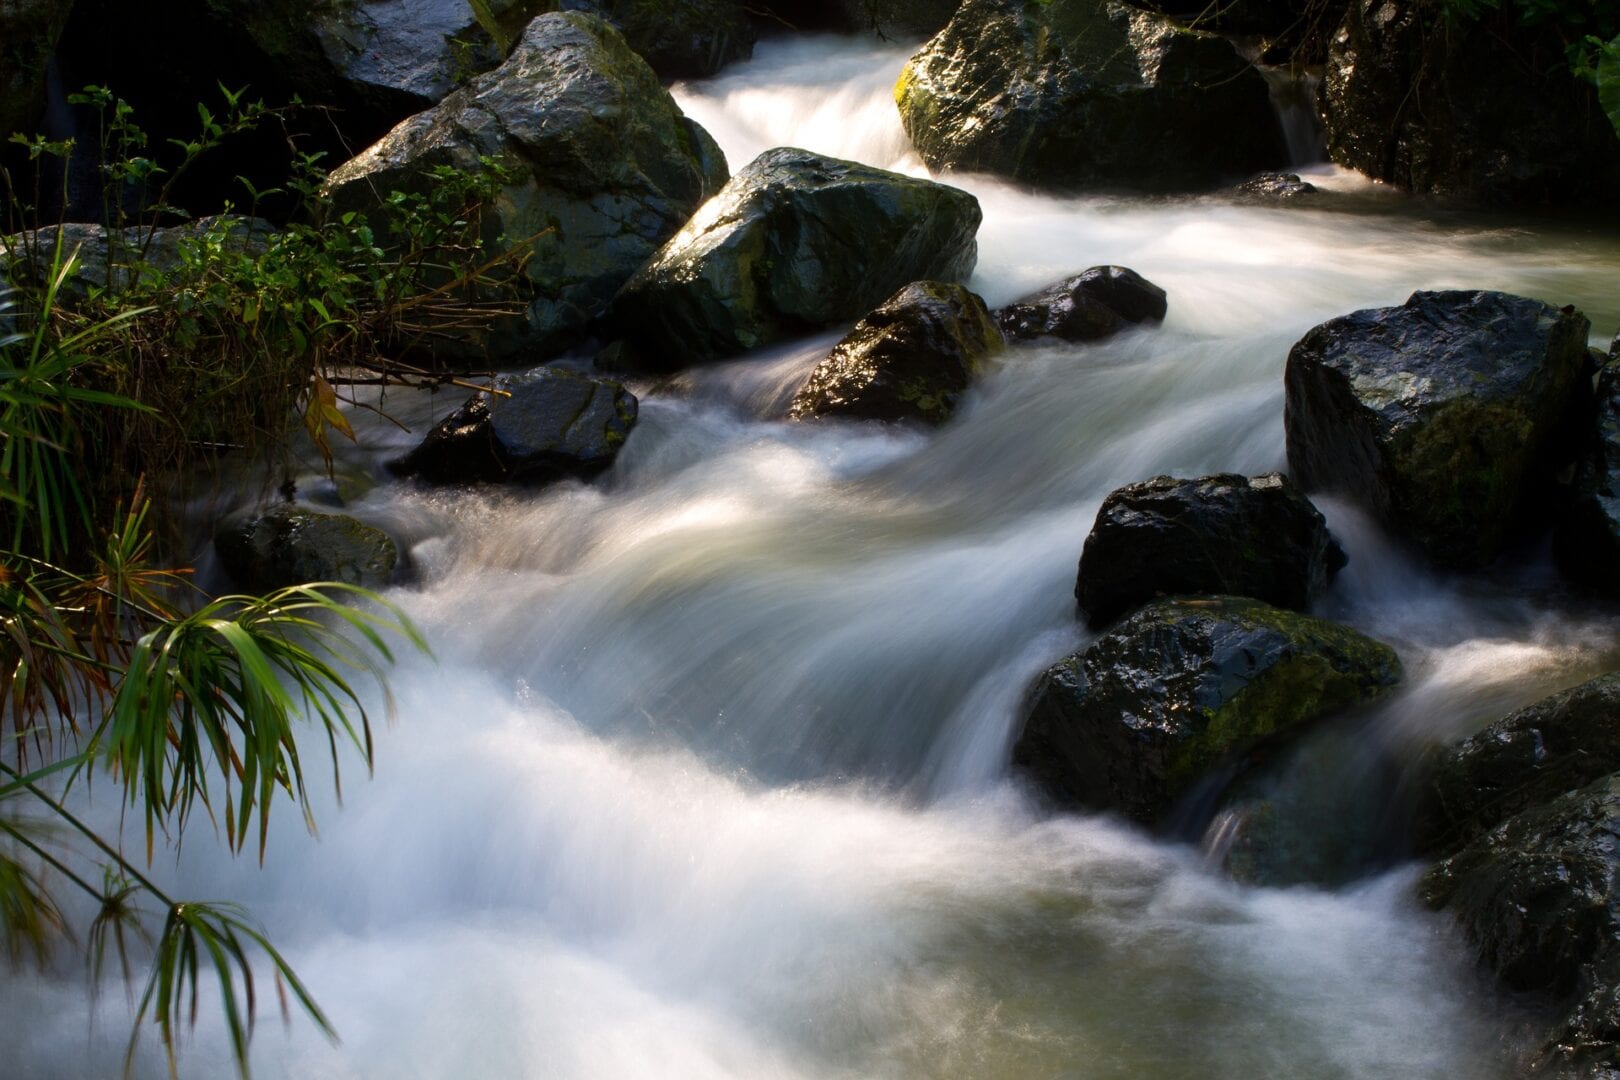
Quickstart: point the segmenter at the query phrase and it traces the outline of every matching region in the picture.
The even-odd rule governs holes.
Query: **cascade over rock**
[[[1050,336],[1070,341],[1092,341],[1108,337],[1122,329],[1126,323],[1161,322],[1167,310],[1166,292],[1126,267],[1098,265],[996,310],[995,317],[1009,339],[1027,340]]]
[[[1107,625],[1125,613],[1159,596],[1196,594],[1226,594],[1251,597],[1281,607],[1304,610],[1346,562],[1345,553],[1329,533],[1323,516],[1285,477],[1275,473],[1253,478],[1223,474],[1187,480],[1162,476],[1115,490],[1106,498],[1082,549],[1075,592],[1080,612],[1094,628]]]
[[[1611,359],[1599,374],[1597,424],[1578,465],[1574,483],[1573,496],[1554,535],[1554,552],[1563,573],[1573,582],[1609,595],[1620,594],[1620,360]],[[1616,347],[1611,347],[1611,358],[1616,356]]]
[[[1568,452],[1569,426],[1587,407],[1587,320],[1575,311],[1495,292],[1417,292],[1402,306],[1359,311],[1313,327],[1290,351],[1285,376],[1285,426],[1290,474],[1304,490],[1352,497],[1441,565],[1479,568],[1493,560],[1513,537],[1544,525],[1539,511]]]
[[[213,539],[222,565],[241,587],[256,594],[314,581],[335,581],[376,589],[390,584],[399,560],[398,548],[387,533],[347,515],[323,513],[292,504],[281,504],[262,511],[251,511],[226,518]]]
[[[1221,37],[1178,27],[1169,20],[1105,0],[967,0],[947,27],[910,60],[896,87],[896,98],[908,136],[930,168],[981,171],[1051,188],[1120,187],[1153,190],[1202,189],[1287,163],[1286,149],[1263,77]]]
[[[1320,100],[1330,157],[1336,162],[1411,190],[1489,204],[1612,203],[1620,189],[1620,142],[1600,106],[1595,87],[1572,74],[1553,19],[1532,27],[1516,22],[1506,31],[1494,17],[1446,19],[1440,5],[1414,0],[1352,0],[1333,40]]]
[[[795,419],[831,416],[883,420],[911,420],[937,425],[949,419],[986,358],[1002,347],[1003,340],[982,299],[960,285],[929,281],[909,284],[859,322],[815,368],[790,404],[789,415]]]
[[[0,0],[0,142],[15,131],[32,131],[44,107],[45,78],[47,66],[72,10],[72,0]]]
[[[1420,893],[1433,908],[1449,907],[1478,951],[1482,962],[1514,989],[1551,995],[1563,1008],[1544,1045],[1539,1065],[1555,1075],[1612,1076],[1612,1064],[1620,1058],[1620,774],[1611,774],[1509,818],[1449,858],[1433,866],[1420,883]]]
[[[477,78],[434,108],[403,121],[381,141],[335,171],[329,181],[335,200],[347,208],[375,207],[379,192],[425,190],[438,166],[464,171],[483,170],[485,157],[500,163],[510,178],[484,215],[485,236],[492,248],[515,239],[531,245],[518,285],[527,306],[526,318],[502,320],[491,333],[434,348],[451,357],[484,357],[500,366],[534,361],[577,341],[588,325],[605,313],[615,292],[727,177],[723,155],[705,131],[682,114],[646,63],[630,50],[619,33],[596,16],[568,13],[544,15],[531,22],[510,58],[500,68]]]
[[[647,364],[668,370],[729,356],[815,330],[859,319],[910,281],[962,281],[971,273],[977,254],[975,235],[982,217],[976,198],[955,188],[793,148],[769,149],[742,170],[637,272],[614,301],[613,322]]]
[[[397,473],[416,476],[431,483],[510,482],[542,484],[570,477],[589,478],[610,467],[635,424],[638,413],[638,400],[619,383],[559,368],[543,367],[525,373],[501,376],[494,384],[495,393],[479,392],[432,429],[421,444],[390,466]]]
[[[1013,761],[1060,801],[1100,809],[1113,809],[1139,822],[1155,823],[1210,769],[1270,736],[1376,698],[1401,680],[1401,664],[1392,649],[1346,627],[1237,596],[1163,600],[1136,611],[1089,647],[1051,667],[1036,683],[1024,727],[1013,747]]]

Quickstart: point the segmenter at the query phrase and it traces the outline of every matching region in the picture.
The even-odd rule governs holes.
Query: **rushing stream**
[[[1154,475],[1282,469],[1282,371],[1289,345],[1315,322],[1361,307],[1400,303],[1414,287],[1492,287],[1582,307],[1605,339],[1620,323],[1620,237],[1612,230],[1479,218],[1421,208],[1354,175],[1317,166],[1318,200],[1289,206],[1197,199],[1051,198],[964,176],[986,211],[974,287],[993,305],[1095,263],[1129,265],[1169,292],[1168,321],[1100,344],[1009,351],[952,424],[933,435],[857,425],[787,425],[774,417],[836,334],[637,388],[643,419],[614,470],[596,483],[509,494],[422,491],[384,481],[351,505],[408,540],[420,581],[394,594],[432,639],[437,663],[410,657],[394,676],[399,719],[380,735],[375,779],[349,782],[344,807],[318,796],[319,840],[283,812],[262,870],[199,833],[156,871],[182,895],[244,900],[311,986],[344,1038],[330,1047],[308,1023],[262,1023],[253,1051],[259,1077],[665,1077],[1484,1078],[1513,1075],[1533,1020],[1489,985],[1447,923],[1410,899],[1413,868],[1395,863],[1340,890],[1240,888],[1209,867],[1221,830],[1192,814],[1186,843],[1157,839],[1104,818],[1050,816],[1006,768],[1021,693],[1037,671],[1082,642],[1071,591],[1081,541],[1109,489]],[[1620,623],[1561,589],[1540,550],[1509,575],[1453,580],[1426,573],[1346,506],[1322,505],[1352,558],[1324,610],[1398,646],[1410,676],[1399,696],[1321,750],[1369,817],[1390,791],[1367,755],[1394,762],[1620,661]],[[814,38],[772,46],[714,81],[677,87],[679,103],[718,138],[736,169],[763,148],[789,144],[917,173],[888,94],[906,49]],[[89,1027],[82,972],[72,966],[0,988],[12,1035],[2,1072],[26,1078],[115,1075],[129,1025],[123,995],[109,987]],[[185,1075],[226,1076],[229,1046],[207,1011],[181,1062]],[[373,470],[411,437],[375,422],[355,466]],[[418,426],[456,402],[394,397],[389,410]],[[99,787],[91,812],[115,822],[117,802]],[[138,1071],[164,1072],[150,1035]]]

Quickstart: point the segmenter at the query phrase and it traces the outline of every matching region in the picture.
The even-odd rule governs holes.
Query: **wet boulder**
[[[1304,610],[1346,563],[1346,555],[1328,531],[1324,517],[1297,488],[1279,473],[1250,478],[1231,473],[1195,479],[1177,479],[1165,475],[1115,490],[1105,499],[1082,549],[1075,592],[1080,613],[1094,629],[1157,597],[1196,594],[1225,594],[1255,598],[1280,607]]]
[[[221,564],[242,589],[256,593],[317,581],[334,581],[371,588],[385,587],[392,580],[399,561],[399,550],[387,533],[347,515],[323,513],[290,503],[227,517],[213,538]]]
[[[546,14],[531,22],[507,62],[447,97],[439,106],[403,121],[379,142],[333,172],[328,184],[338,206],[373,211],[380,196],[392,191],[425,192],[439,167],[478,173],[493,160],[507,178],[483,215],[486,242],[497,252],[515,241],[529,247],[515,289],[526,304],[525,317],[501,320],[490,332],[473,334],[434,348],[453,359],[479,358],[502,366],[537,360],[578,340],[593,321],[604,315],[615,292],[727,179],[724,158],[709,135],[682,114],[652,71],[611,26],[590,14]]]
[[[1277,172],[1260,173],[1233,188],[1235,194],[1254,201],[1286,201],[1317,193],[1318,189],[1312,184],[1303,180],[1298,174]]]
[[[1597,397],[1597,424],[1577,466],[1570,503],[1565,509],[1553,539],[1554,554],[1564,575],[1577,585],[1612,596],[1620,594],[1620,364],[1611,359],[1599,375]],[[1610,354],[1620,349],[1620,336]]]
[[[1599,677],[1523,708],[1439,754],[1421,791],[1414,829],[1420,849],[1450,853],[1483,835],[1508,818],[1620,770],[1620,673]]]
[[[532,371],[498,378],[492,390],[478,393],[434,427],[417,447],[389,467],[398,474],[416,476],[431,483],[507,482],[541,484],[570,477],[589,478],[611,466],[637,420],[638,402],[621,384],[560,368],[544,367]]]
[[[982,216],[976,199],[959,189],[797,149],[769,150],[743,169],[637,272],[614,301],[613,323],[640,353],[669,370],[729,356],[826,327],[859,319],[910,281],[964,281],[977,261],[976,232]]]
[[[987,358],[1002,347],[1003,340],[982,299],[961,285],[936,282],[917,282],[906,286],[859,322],[816,367],[790,403],[789,416],[795,420],[834,416],[889,421],[916,421],[936,426],[948,420]]]
[[[1291,349],[1285,373],[1285,428],[1290,475],[1306,491],[1343,495],[1361,504],[1440,565],[1467,568],[1489,564],[1513,538],[1547,525],[1545,502],[1568,455],[1570,422],[1589,405],[1590,385],[1585,384],[1587,321],[1579,312],[1496,292],[1416,292],[1403,306],[1359,311],[1316,326]]]
[[[1406,189],[1487,204],[1611,204],[1620,185],[1620,143],[1598,100],[1597,87],[1571,73],[1557,19],[1531,25],[1516,12],[1450,19],[1438,6],[1414,0],[1352,0],[1333,39],[1319,99],[1331,160]]]
[[[1165,291],[1129,269],[1117,266],[1096,266],[998,309],[994,315],[1008,339],[1021,340],[1055,337],[1069,341],[1095,341],[1112,335],[1130,324],[1163,321],[1167,308]]]
[[[948,26],[909,61],[895,89],[905,130],[929,167],[984,172],[1055,189],[1114,187],[1148,190],[1201,190],[1287,162],[1287,152],[1264,79],[1223,37],[1179,27],[1169,20],[1107,0],[966,0]]]
[[[1561,1014],[1543,1048],[1541,1065],[1560,1076],[1566,1068],[1582,1071],[1566,1075],[1609,1076],[1598,1067],[1620,1061],[1620,774],[1612,774],[1507,819],[1428,871],[1420,883],[1420,894],[1432,908],[1449,908],[1479,953],[1482,962],[1514,990],[1539,992],[1558,1001]]]
[[[1093,808],[1115,810],[1142,823],[1155,823],[1202,777],[1225,761],[1272,736],[1379,697],[1398,682],[1403,671],[1394,650],[1346,627],[1241,597],[1161,600],[1137,611],[1094,642],[1091,647],[1054,665],[1037,681],[1012,760],[1060,801]]]
[[[72,0],[0,0],[0,142],[15,131],[33,132],[44,108],[46,70],[72,9]]]

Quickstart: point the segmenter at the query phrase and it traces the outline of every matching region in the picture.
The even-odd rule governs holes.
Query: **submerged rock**
[[[1392,649],[1346,627],[1240,597],[1163,600],[1137,611],[1082,652],[1055,664],[1037,682],[1024,727],[1013,748],[1013,761],[1059,800],[1093,808],[1116,810],[1137,821],[1155,823],[1211,768],[1273,735],[1376,698],[1400,681],[1401,665]]]
[[[1453,856],[1435,865],[1420,882],[1421,895],[1431,907],[1449,907],[1486,965],[1515,990],[1541,992],[1557,1000],[1563,1011],[1544,1047],[1542,1066],[1585,1070],[1583,1076],[1609,1076],[1602,1068],[1620,1060],[1620,774],[1613,774],[1509,818]]]
[[[1268,172],[1257,175],[1235,187],[1234,193],[1259,200],[1289,200],[1316,193],[1318,189],[1312,184],[1301,179],[1299,175],[1293,173]]]
[[[1450,852],[1478,838],[1508,818],[1620,770],[1620,673],[1599,677],[1523,708],[1440,754],[1421,793],[1414,832],[1423,850]]]
[[[1568,579],[1591,590],[1611,595],[1620,594],[1620,364],[1612,359],[1600,373],[1597,392],[1597,424],[1576,469],[1571,499],[1554,534],[1553,549],[1560,568]],[[1620,335],[1611,351],[1611,356],[1620,350]]]
[[[1187,480],[1162,476],[1110,492],[1082,549],[1075,592],[1080,612],[1093,627],[1101,627],[1154,598],[1171,595],[1222,594],[1251,597],[1285,608],[1304,610],[1346,563],[1345,553],[1329,533],[1323,516],[1285,477],[1274,473],[1255,478],[1225,474]]]
[[[498,365],[537,360],[579,339],[589,324],[605,313],[615,292],[727,179],[724,158],[708,134],[682,114],[650,68],[628,48],[619,32],[592,15],[545,14],[530,24],[507,62],[447,97],[439,106],[402,122],[381,141],[335,171],[329,180],[333,196],[342,207],[372,209],[381,192],[426,190],[438,166],[471,173],[487,168],[483,159],[493,160],[511,177],[484,213],[485,241],[496,251],[517,240],[530,246],[517,287],[527,306],[526,318],[502,320],[491,334],[434,347],[453,357],[484,357]]]
[[[376,589],[390,584],[399,560],[398,548],[388,534],[347,515],[322,513],[291,504],[282,504],[263,511],[234,515],[223,522],[213,541],[222,565],[241,588],[258,594],[289,586],[321,581],[334,581]]]
[[[778,148],[766,152],[741,171],[630,280],[614,302],[614,324],[645,358],[669,370],[724,357],[863,316],[905,284],[917,280],[962,281],[971,273],[977,254],[975,235],[982,216],[976,199],[958,189],[796,149]]]
[[[1496,292],[1416,292],[1403,306],[1359,311],[1313,327],[1291,350],[1286,369],[1285,426],[1290,473],[1304,490],[1341,494],[1357,501],[1443,566],[1480,567],[1492,561],[1514,536],[1544,523],[1539,517],[1568,447],[1570,422],[1587,400],[1585,386],[1587,320],[1575,311]]]
[[[918,281],[907,286],[859,322],[815,368],[790,404],[789,415],[795,419],[832,416],[891,421],[913,420],[937,426],[949,419],[986,358],[1002,347],[1003,340],[982,299],[961,285]]]
[[[1510,28],[1493,16],[1448,18],[1438,6],[1407,0],[1352,0],[1333,40],[1320,99],[1329,153],[1335,162],[1408,189],[1492,204],[1611,204],[1620,185],[1620,142],[1599,103],[1596,88],[1571,72],[1555,19],[1533,25],[1514,16]]]
[[[1160,190],[1204,189],[1287,161],[1286,148],[1263,77],[1221,37],[1179,27],[1169,20],[1105,0],[966,0],[948,26],[910,60],[895,90],[906,133],[930,168],[981,171],[1053,188],[1109,187]]]
[[[390,466],[397,474],[418,476],[432,483],[508,482],[545,483],[569,477],[588,478],[610,467],[637,420],[638,402],[621,384],[557,368],[544,367],[522,374],[497,378],[492,391],[480,392],[434,427],[419,446]]]
[[[1166,292],[1129,268],[1099,265],[998,309],[995,314],[1005,336],[1019,341],[1051,336],[1070,341],[1095,341],[1112,335],[1128,324],[1162,321],[1167,311]]]

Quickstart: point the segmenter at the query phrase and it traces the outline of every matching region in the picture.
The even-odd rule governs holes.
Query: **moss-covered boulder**
[[[1597,422],[1578,463],[1571,498],[1554,535],[1554,552],[1561,570],[1570,580],[1586,588],[1612,596],[1620,594],[1620,336],[1616,337],[1608,362],[1599,375],[1597,394]]]
[[[1414,830],[1420,849],[1445,853],[1455,851],[1514,815],[1620,770],[1620,673],[1605,675],[1543,699],[1495,723],[1437,755],[1419,801]]]
[[[949,25],[909,61],[894,91],[905,129],[928,166],[985,172],[1051,188],[1115,187],[1152,190],[1204,189],[1287,163],[1287,152],[1263,77],[1221,37],[1178,27],[1166,19],[1105,0],[966,0]]]
[[[1355,500],[1443,566],[1477,567],[1490,563],[1514,537],[1550,525],[1546,500],[1570,451],[1570,426],[1589,406],[1587,320],[1572,308],[1558,309],[1540,302],[1494,292],[1417,292],[1403,306],[1359,311],[1313,327],[1290,351],[1285,374],[1285,430],[1290,474],[1305,491],[1339,494]]]
[[[431,483],[507,482],[541,484],[571,477],[589,478],[611,466],[638,418],[638,400],[620,384],[558,368],[543,367],[526,373],[499,377],[492,390],[478,393],[433,428],[418,447],[389,466],[399,474],[416,476]]]
[[[1540,1071],[1556,1075],[1609,1076],[1620,1057],[1620,774],[1613,774],[1509,818],[1430,870],[1419,884],[1422,897],[1434,908],[1449,908],[1479,952],[1481,960],[1514,990],[1539,992],[1559,1003],[1559,1017],[1544,1044]]]
[[[1013,748],[1013,761],[1061,802],[1115,811],[1143,823],[1155,823],[1210,769],[1272,736],[1378,697],[1401,680],[1402,669],[1394,650],[1349,628],[1245,598],[1213,597],[1159,601],[1137,611],[1086,649],[1052,666],[1035,685],[1025,723]]]
[[[516,288],[528,305],[525,318],[502,320],[494,330],[436,347],[453,358],[484,357],[498,365],[531,363],[579,339],[591,323],[605,313],[614,293],[726,180],[725,160],[707,132],[682,114],[649,67],[611,26],[590,14],[545,14],[531,23],[506,63],[447,97],[438,107],[405,120],[379,142],[333,172],[329,184],[339,206],[366,210],[389,191],[424,191],[441,165],[465,172],[484,170],[492,160],[510,177],[483,217],[490,246],[521,242],[530,248]]]
[[[904,285],[917,280],[962,281],[970,274],[977,256],[976,233],[982,217],[976,198],[955,188],[792,148],[767,150],[742,170],[637,272],[614,301],[613,324],[643,356],[670,370],[720,358],[862,317]]]
[[[0,142],[13,131],[34,131],[44,108],[46,70],[72,9],[72,0],[0,0]]]
[[[1070,341],[1096,341],[1112,335],[1130,324],[1162,321],[1168,308],[1165,291],[1126,267],[1096,266],[1013,302],[994,312],[1005,336],[1018,341],[1054,337]]]
[[[1328,531],[1324,517],[1296,487],[1279,473],[1250,478],[1231,473],[1193,479],[1163,476],[1117,489],[1106,497],[1081,553],[1075,593],[1080,613],[1094,627],[1105,626],[1136,607],[1158,597],[1194,594],[1226,594],[1251,597],[1282,607],[1304,610],[1346,563],[1346,555]]]
[[[916,421],[937,426],[950,418],[987,358],[1002,347],[1003,340],[982,299],[961,285],[936,282],[917,282],[906,286],[859,322],[815,368],[790,403],[789,417],[800,420],[832,416],[890,421]]]
[[[1332,44],[1320,101],[1329,152],[1335,162],[1408,189],[1490,204],[1612,204],[1620,187],[1620,142],[1601,108],[1595,87],[1571,73],[1559,19],[1526,25],[1517,6],[1480,18],[1452,18],[1444,5],[1413,0],[1351,0]]]
[[[323,513],[289,503],[261,511],[251,511],[226,518],[213,539],[220,563],[241,588],[255,594],[315,581],[334,581],[376,589],[391,583],[399,560],[398,548],[387,533],[347,515]]]

